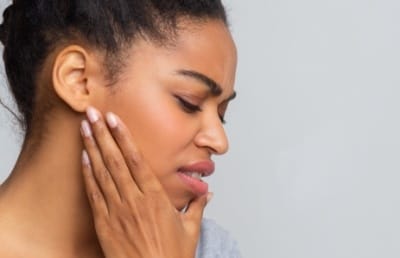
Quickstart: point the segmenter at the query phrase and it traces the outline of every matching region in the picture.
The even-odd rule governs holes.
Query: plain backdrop
[[[230,231],[239,243],[244,257],[253,258],[400,258],[400,123],[399,119],[400,103],[400,1],[391,0],[225,0],[239,52],[239,63],[236,87],[239,96],[232,104],[228,113],[226,128],[230,137],[231,149],[226,156],[217,158],[217,172],[209,181],[215,194],[206,214]],[[5,110],[0,108],[0,180],[7,176],[12,167],[19,149],[18,128]],[[9,100],[4,80],[1,82],[1,98]],[[2,0],[1,9],[6,5]]]

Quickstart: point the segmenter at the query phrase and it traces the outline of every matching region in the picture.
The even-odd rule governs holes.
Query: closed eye
[[[202,111],[202,108],[201,110],[200,106],[193,104],[181,97],[177,96],[175,96],[181,106],[185,111],[189,113],[193,113]]]
[[[179,96],[175,96],[175,97],[178,101],[182,108],[188,113],[193,113],[200,112],[202,111],[201,107],[195,104],[193,104],[190,102]],[[223,114],[219,114],[219,118],[222,124],[226,124],[226,119],[225,121],[224,116]]]

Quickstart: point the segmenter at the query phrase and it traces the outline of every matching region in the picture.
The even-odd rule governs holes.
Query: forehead
[[[172,71],[183,70],[192,70],[203,74],[214,80],[222,87],[224,91],[232,91],[234,83],[237,59],[236,48],[230,32],[224,23],[219,21],[209,21],[200,23],[183,23],[176,40],[171,44],[163,46],[155,44],[145,40],[137,40],[129,51],[129,59],[127,60],[125,68],[129,70],[132,74],[136,72],[142,73],[147,73],[153,76],[165,76],[170,75]]]

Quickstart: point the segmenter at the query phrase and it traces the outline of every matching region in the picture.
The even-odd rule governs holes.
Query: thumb
[[[188,226],[190,231],[194,230],[198,231],[200,228],[201,221],[203,217],[203,213],[206,206],[212,198],[213,197],[213,193],[209,192],[209,193],[199,197],[195,199],[190,203],[188,208],[184,215],[186,223],[186,226]]]

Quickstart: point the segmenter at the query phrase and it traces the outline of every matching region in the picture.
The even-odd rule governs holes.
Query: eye
[[[193,104],[181,97],[177,96],[175,96],[184,110],[189,113],[193,113],[202,111],[200,107],[197,105]]]

